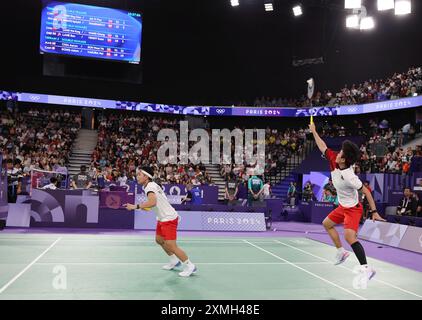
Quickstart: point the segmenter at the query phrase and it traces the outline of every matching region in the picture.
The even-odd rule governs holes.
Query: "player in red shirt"
[[[336,261],[336,265],[343,263],[350,254],[342,246],[339,235],[334,226],[338,224],[344,224],[344,236],[346,240],[352,248],[358,260],[362,267],[361,271],[364,280],[369,280],[376,274],[375,270],[367,265],[366,255],[363,247],[357,238],[358,227],[363,211],[362,205],[359,201],[358,191],[361,190],[367,199],[371,210],[372,220],[384,221],[377,212],[376,206],[370,191],[365,187],[359,178],[355,175],[353,166],[360,156],[360,150],[355,144],[347,140],[343,142],[341,151],[337,153],[328,148],[325,142],[319,136],[314,125],[313,121],[309,126],[318,147],[330,164],[331,175],[334,186],[337,191],[339,206],[328,215],[323,222],[323,224],[337,249]]]

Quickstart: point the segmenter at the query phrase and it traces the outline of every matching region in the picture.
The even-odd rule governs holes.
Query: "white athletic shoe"
[[[342,253],[337,253],[336,256],[336,260],[334,264],[337,265],[338,265],[346,261],[346,260],[350,255],[351,254],[347,251],[343,251]]]
[[[192,266],[190,267],[186,267],[185,270],[179,273],[179,276],[184,277],[188,277],[197,272],[197,270],[196,266],[192,264]]]
[[[375,269],[369,266],[362,268],[367,280],[369,281],[370,280],[376,275],[376,273]]]
[[[180,266],[181,264],[181,263],[179,260],[176,264],[172,263],[169,263],[163,266],[162,265],[162,269],[167,270],[173,270],[175,268]]]
[[[376,275],[376,271],[372,268],[368,266],[360,266],[360,268],[358,270],[358,276],[356,279],[359,286],[359,288],[363,288],[366,289],[367,287],[368,282]]]

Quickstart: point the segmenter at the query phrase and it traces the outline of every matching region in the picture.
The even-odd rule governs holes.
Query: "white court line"
[[[0,289],[0,294],[1,294],[12,284],[22,275],[33,265],[40,259],[55,245],[62,239],[60,238],[58,238],[45,250],[35,259],[19,273],[6,284]]]
[[[107,241],[120,242],[126,242],[134,244],[138,243],[155,244],[155,239],[143,240],[145,239],[134,240],[136,239],[130,240],[123,240],[105,239],[101,240],[95,239],[85,239],[81,240],[77,239],[63,239],[62,242],[71,241],[80,241],[78,242],[93,241],[103,242],[106,244]],[[240,244],[244,245],[244,241],[225,241],[203,240],[177,240],[177,243],[190,243],[195,244],[193,243],[202,244],[210,244],[208,245],[217,244]],[[257,241],[257,243],[265,243],[263,244],[273,243],[272,239],[265,241]]]
[[[61,242],[70,241],[77,241],[81,242],[88,241],[96,241],[101,242],[112,241],[119,242],[117,241],[124,242],[138,242],[155,243],[155,238],[145,239],[103,239],[95,238],[85,239],[63,238]],[[239,238],[239,241],[232,241],[225,239],[178,239],[177,242],[206,243],[214,243],[231,244],[229,243],[238,244],[244,244],[243,240]],[[10,238],[0,238],[0,243],[2,240],[13,241],[49,241],[52,239],[45,239],[39,238],[41,239],[27,238],[29,239],[17,238],[14,239]],[[260,243],[273,243],[273,240],[264,240],[262,241],[253,241]]]
[[[37,240],[48,241],[60,237],[62,238],[62,241],[96,241],[155,241],[155,237],[143,237],[134,235],[133,237],[127,238],[117,235],[81,235],[63,234],[39,235],[37,234],[19,235],[20,236],[4,234],[0,236],[0,240],[18,240],[24,241]],[[244,237],[240,238],[236,237],[228,238],[203,238],[185,237],[181,236],[177,241],[179,242],[188,241],[196,241],[219,242],[225,242],[244,243],[243,240],[245,239],[253,241],[272,242],[274,238],[260,237],[252,238]]]
[[[145,263],[139,262],[120,262],[122,263],[116,262],[59,262],[51,262],[47,263],[37,263],[37,265],[162,265],[166,262],[152,262],[150,263],[146,262]],[[225,262],[207,263],[195,262],[195,265],[286,265],[291,264],[286,262],[238,262],[240,263],[234,262]],[[328,264],[325,262],[298,262],[294,264],[311,265],[318,264]]]
[[[415,293],[402,288],[396,286],[390,283],[380,280],[374,277],[372,281],[376,281],[380,283],[384,284],[401,291],[418,297],[422,299],[422,296]],[[304,253],[319,259],[323,261],[330,262],[330,261],[322,257],[313,254],[305,250],[303,250],[294,246],[284,243],[278,240],[274,240],[274,242],[276,242],[286,246]],[[343,265],[338,265],[341,267],[345,269],[353,272],[353,269],[348,268]],[[310,239],[310,240],[314,241],[311,239]]]
[[[321,280],[338,288],[344,291],[357,297],[362,300],[367,300],[367,299],[353,292],[334,283],[309,271],[305,269],[302,268],[296,264],[293,263],[270,252],[246,240],[244,240],[244,242],[262,251],[267,253],[276,258],[287,263],[288,264],[305,272]]]

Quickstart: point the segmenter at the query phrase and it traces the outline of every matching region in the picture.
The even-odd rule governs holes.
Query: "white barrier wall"
[[[422,253],[422,228],[418,227],[404,225],[378,221],[366,220],[359,233],[359,238],[370,241],[383,244],[408,250],[420,253]]]

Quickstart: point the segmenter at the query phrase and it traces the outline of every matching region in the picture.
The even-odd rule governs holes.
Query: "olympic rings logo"
[[[30,97],[29,97],[31,101],[39,101],[40,100],[40,96],[36,95],[30,95]]]

